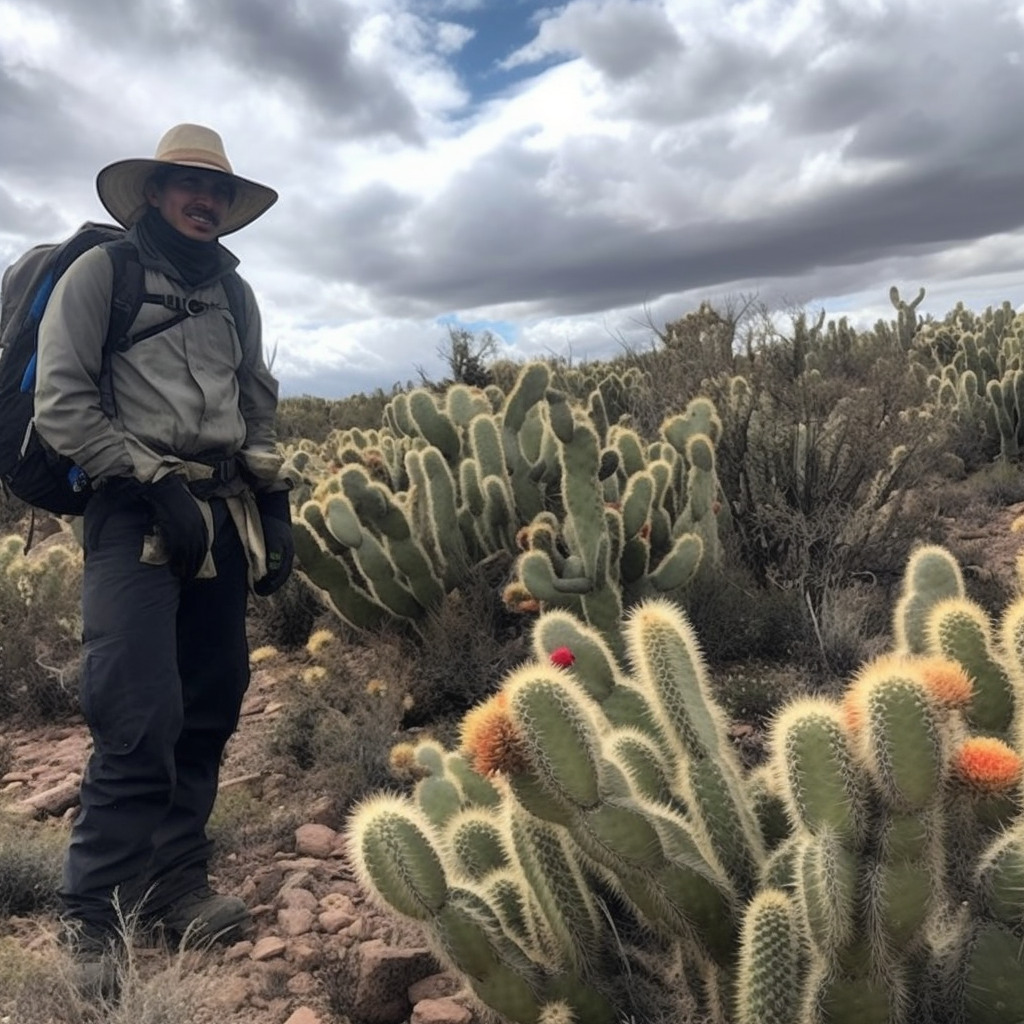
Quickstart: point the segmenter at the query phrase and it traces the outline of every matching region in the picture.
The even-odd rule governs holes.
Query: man
[[[94,739],[64,870],[61,895],[68,935],[88,984],[109,985],[109,961],[102,955],[118,931],[118,910],[158,922],[170,936],[232,941],[250,929],[250,914],[241,899],[213,892],[206,875],[211,849],[204,830],[216,796],[220,758],[237,721],[249,674],[245,621],[248,587],[265,596],[283,584],[292,566],[291,519],[273,429],[278,387],[263,360],[259,312],[252,291],[234,272],[238,261],[218,240],[258,218],[278,199],[275,191],[234,174],[216,131],[184,123],[165,133],[153,159],[120,160],[99,172],[96,189],[105,207],[124,228],[144,270],[146,299],[126,339],[104,364],[113,282],[112,259],[104,246],[89,250],[59,279],[40,325],[34,423],[43,440],[83,468],[94,490],[84,516],[82,708]],[[230,304],[231,285],[244,300],[244,325],[236,324]],[[106,379],[112,386],[113,416],[101,393]]]

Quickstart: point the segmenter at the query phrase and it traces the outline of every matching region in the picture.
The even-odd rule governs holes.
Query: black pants
[[[223,500],[213,500],[216,578],[182,583],[165,567],[140,563],[143,538],[150,528],[146,507],[136,502],[110,507],[117,499],[101,491],[86,509],[86,528],[94,516],[107,516],[100,533],[86,553],[83,588],[84,658],[81,679],[81,704],[95,744],[81,787],[81,808],[74,824],[60,892],[66,914],[104,927],[114,923],[112,899],[116,889],[121,907],[128,912],[142,901],[143,913],[155,912],[205,882],[211,845],[204,830],[216,796],[221,754],[238,721],[241,702],[249,680],[246,631],[247,569],[245,554]]]

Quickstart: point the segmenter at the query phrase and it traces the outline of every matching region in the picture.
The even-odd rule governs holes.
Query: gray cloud
[[[474,0],[251,0],[149,0],[145,5],[113,0],[13,0],[73,26],[82,68],[61,67],[0,47],[0,254],[55,232],[90,201],[96,168],[160,133],[150,111],[164,101],[220,124],[241,172],[265,177],[281,191],[282,203],[238,242],[281,321],[298,325],[283,348],[309,337],[375,358],[375,365],[303,377],[307,368],[330,361],[313,343],[291,362],[290,386],[400,381],[415,375],[395,321],[417,322],[421,339],[444,314],[500,309],[556,323],[582,315],[593,321],[642,304],[739,287],[805,299],[877,288],[883,300],[891,272],[923,268],[955,278],[940,254],[1024,228],[1024,29],[1009,0],[952,0],[926,10],[919,1],[769,0],[759,5],[685,5],[657,0],[579,0],[535,14],[536,39],[512,59],[520,80],[484,104],[459,107],[457,51],[445,50],[429,18],[472,7]],[[89,67],[125,81],[124,117],[93,109]],[[355,350],[338,340],[358,321],[392,324],[376,349],[362,329]],[[150,94],[161,70],[195,69],[163,97]],[[377,58],[367,57],[370,15],[389,21]],[[1004,274],[1014,262],[993,246],[991,272]],[[544,103],[531,102],[534,72],[544,77]],[[553,86],[567,81],[564,110]]]
[[[397,85],[386,68],[374,65],[352,52],[351,37],[357,14],[344,0],[321,3],[302,0],[157,0],[128,4],[118,0],[21,0],[72,22],[99,51],[122,52],[133,48],[139,53],[186,55],[195,59],[198,74],[202,61],[226,62],[249,75],[254,84],[274,84],[290,93],[304,110],[317,112],[339,133],[355,136],[394,134],[410,142],[418,140],[417,114],[413,102]],[[166,88],[173,90],[176,83],[169,81]]]

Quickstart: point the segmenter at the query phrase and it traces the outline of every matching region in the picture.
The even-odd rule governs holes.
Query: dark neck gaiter
[[[154,206],[137,222],[137,230],[141,240],[146,247],[164,256],[179,274],[184,283],[191,288],[212,281],[223,267],[222,256],[217,240],[203,241],[191,239],[179,232],[168,223]]]

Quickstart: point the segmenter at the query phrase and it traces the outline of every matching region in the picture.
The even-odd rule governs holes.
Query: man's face
[[[219,173],[189,168],[176,168],[169,171],[161,185],[150,184],[147,188],[147,198],[150,204],[158,209],[165,220],[180,233],[195,240],[208,241],[214,240],[220,235],[220,226],[233,198],[233,186],[230,178]]]

